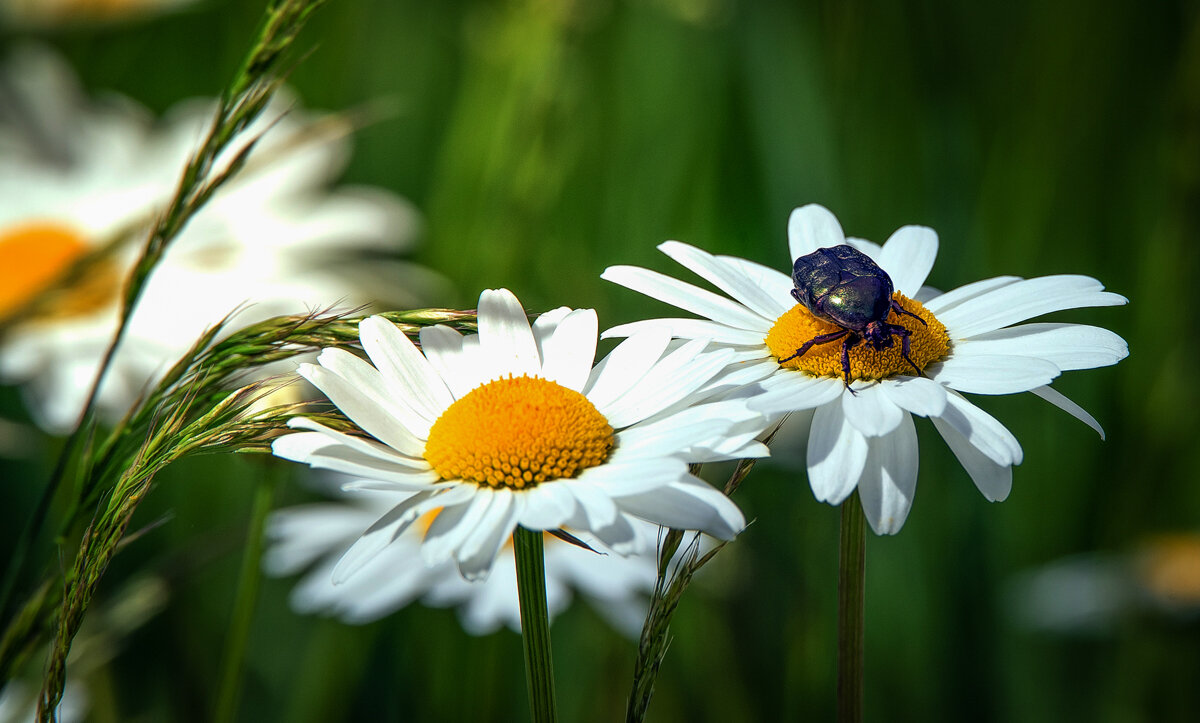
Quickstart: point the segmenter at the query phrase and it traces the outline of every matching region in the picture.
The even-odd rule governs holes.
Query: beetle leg
[[[909,355],[910,349],[910,337],[912,332],[900,326],[892,326],[892,332],[901,336],[902,342],[902,356],[916,371],[918,376],[924,377],[923,371],[912,361]]]
[[[779,365],[796,358],[802,356],[813,346],[828,343],[837,340],[850,333],[849,330],[844,329],[840,331],[817,336],[806,342],[793,354],[783,359],[779,360]]]
[[[893,298],[891,305],[892,310],[898,313],[898,314],[911,316],[921,322],[922,324],[927,326],[927,322],[918,315],[905,309],[897,302]]]
[[[844,382],[847,390],[852,394],[857,394],[850,386],[850,364],[849,353],[852,348],[862,341],[862,337],[857,334],[850,334],[843,343],[842,347],[841,356],[842,369],[844,374]]]

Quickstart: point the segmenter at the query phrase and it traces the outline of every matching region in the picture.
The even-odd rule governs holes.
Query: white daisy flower
[[[658,248],[729,295],[724,297],[647,269],[625,266],[609,267],[602,277],[706,318],[638,321],[605,331],[606,338],[654,330],[681,338],[707,338],[737,355],[731,373],[739,383],[759,382],[752,407],[772,416],[799,410],[814,410],[807,452],[808,479],[817,498],[837,506],[857,488],[868,521],[877,534],[893,534],[902,527],[912,504],[918,469],[917,441],[912,415],[928,417],[986,498],[993,501],[1005,500],[1011,488],[1012,466],[1020,463],[1023,451],[1014,436],[997,420],[967,400],[961,393],[1004,394],[1031,391],[1104,433],[1090,415],[1048,385],[1061,371],[1111,365],[1128,355],[1126,342],[1107,329],[1061,322],[1012,325],[1046,313],[1073,308],[1124,304],[1128,301],[1089,277],[1062,275],[1025,280],[1009,276],[975,282],[943,294],[922,285],[936,258],[937,236],[932,229],[916,226],[900,227],[883,246],[845,236],[835,216],[818,204],[795,209],[788,224],[792,260],[822,249],[848,245],[868,256],[891,278],[894,306],[884,328],[883,349],[869,342],[870,330],[838,337],[845,328],[816,317],[793,297],[794,282],[788,274],[739,258],[713,255],[673,240]],[[906,360],[902,340],[907,335],[909,350]],[[814,338],[819,342],[796,356]],[[844,371],[843,348],[850,372]]]
[[[212,113],[211,102],[190,102],[177,107],[158,123],[128,100],[116,98],[94,103],[81,96],[68,68],[42,48],[19,47],[2,73],[17,100],[0,113],[0,320],[17,313],[83,256],[130,230],[129,241],[79,283],[49,300],[36,315],[19,318],[0,341],[0,381],[23,384],[35,420],[49,431],[62,432],[72,428],[118,322],[121,290],[154,216],[174,194],[184,163],[202,139]],[[300,313],[337,304],[352,306],[371,302],[370,278],[335,262],[359,251],[391,255],[407,246],[414,232],[415,214],[399,197],[377,189],[326,188],[348,160],[345,133],[329,133],[329,121],[303,113],[284,99],[268,109],[249,134],[271,128],[250,157],[245,173],[219,192],[185,227],[152,275],[100,392],[97,409],[106,420],[118,419],[145,388],[211,326],[242,305],[237,322],[244,325],[279,314]],[[388,284],[399,290],[426,283],[419,273],[387,263]],[[406,305],[415,300],[409,295],[388,301]]]
[[[766,448],[754,440],[767,423],[740,400],[691,406],[693,395],[731,361],[730,350],[702,353],[707,341],[691,342],[669,351],[669,335],[653,332],[630,337],[593,369],[598,322],[594,310],[561,308],[540,316],[532,327],[514,294],[504,289],[483,291],[478,310],[479,335],[464,336],[445,326],[427,327],[420,332],[421,350],[384,318],[372,317],[360,323],[360,337],[371,364],[342,349],[325,349],[314,364],[302,364],[299,371],[373,439],[336,432],[305,418],[292,419],[291,425],[306,432],[282,436],[273,443],[276,455],[370,480],[349,487],[411,494],[368,528],[339,561],[333,575],[335,584],[346,581],[426,514],[441,509],[420,542],[421,558],[430,566],[452,559],[467,579],[484,578],[517,525],[533,530],[570,529],[589,534],[622,555],[638,549],[637,519],[731,539],[745,524],[740,511],[728,498],[688,472],[688,463],[766,455]]]
[[[268,536],[273,540],[264,557],[265,570],[276,577],[308,571],[292,591],[291,603],[296,612],[328,614],[350,624],[373,622],[419,599],[425,605],[457,608],[463,627],[473,635],[489,634],[504,625],[520,633],[520,615],[512,541],[501,547],[494,570],[484,581],[466,581],[449,559],[429,567],[419,554],[423,536],[441,510],[427,512],[396,537],[389,546],[341,585],[332,584],[332,571],[338,559],[369,525],[414,493],[339,493],[338,501],[297,506],[274,512],[269,522]],[[547,603],[551,618],[569,607],[575,589],[621,633],[636,638],[644,619],[649,595],[656,581],[656,547],[658,526],[632,519],[639,542],[630,556],[610,554],[600,541],[583,532],[575,535],[597,552],[586,550],[547,534],[544,539]]]

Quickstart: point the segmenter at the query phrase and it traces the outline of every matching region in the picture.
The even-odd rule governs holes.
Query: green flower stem
[[[838,611],[838,657],[837,702],[839,723],[859,723],[863,720],[864,598],[865,563],[864,518],[858,494],[854,493],[841,504],[839,560]]]
[[[245,654],[262,577],[261,560],[266,519],[272,507],[276,486],[282,470],[281,465],[263,465],[262,475],[255,490],[244,555],[239,575],[233,612],[223,655],[221,674],[213,723],[230,723],[235,720],[243,675]]]
[[[521,620],[531,714],[534,723],[551,723],[557,720],[545,579],[543,537],[541,532],[517,527],[513,536]]]

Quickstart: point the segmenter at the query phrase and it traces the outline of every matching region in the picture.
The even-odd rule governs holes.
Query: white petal
[[[526,313],[517,298],[508,289],[488,289],[480,295],[478,313],[479,337],[482,354],[489,362],[492,368],[489,378],[496,378],[510,373],[514,376],[535,376],[540,373],[542,365]]]
[[[841,403],[834,402],[817,408],[813,417],[808,443],[807,462],[809,483],[817,500],[836,505],[841,503],[856,487],[867,459],[868,447],[866,438],[846,420]]]
[[[453,398],[435,369],[407,336],[389,321],[381,317],[370,317],[360,322],[359,328],[362,345],[376,367],[387,377],[399,385],[409,396],[409,401],[414,409],[433,421],[453,402]]]
[[[761,390],[748,400],[748,405],[751,409],[769,416],[821,406],[837,398],[844,393],[844,385],[842,380],[828,377],[814,377],[798,371],[783,370],[755,385]]]
[[[507,489],[498,489],[494,494],[494,498],[483,517],[476,525],[457,550],[455,555],[460,571],[464,578],[470,581],[479,580],[486,577],[502,545],[507,541],[514,531],[518,505],[514,493]]]
[[[587,522],[587,529],[594,530],[601,530],[612,525],[618,515],[618,508],[612,497],[602,489],[579,479],[557,481],[556,484],[563,484],[576,500],[578,507],[585,515]]]
[[[334,584],[340,584],[368,563],[381,552],[424,512],[430,500],[437,495],[433,492],[422,492],[405,499],[382,516],[365,531],[343,555],[334,568],[332,578]]]
[[[563,486],[570,486],[581,480],[602,491],[610,498],[615,498],[644,493],[680,480],[688,476],[688,465],[684,460],[667,457],[656,459],[639,459],[621,463],[608,463],[585,470],[576,480],[563,481]]]
[[[921,287],[913,298],[925,305],[926,305],[932,300],[945,294],[939,289],[927,285]]]
[[[872,383],[862,386],[853,386],[855,393],[844,393],[841,397],[843,411],[848,422],[864,435],[870,437],[878,437],[889,433],[899,425],[902,417],[907,416],[905,412],[888,398],[879,383]]]
[[[588,383],[585,388],[585,396],[599,409],[605,408],[653,368],[666,350],[671,341],[669,333],[658,331],[637,332],[621,343],[593,369]]]
[[[543,343],[553,335],[558,326],[573,310],[564,306],[539,314],[532,323],[531,327],[541,358],[545,359]]]
[[[596,351],[598,327],[596,312],[591,309],[580,309],[572,312],[562,319],[553,333],[542,344],[542,376],[569,389],[582,392],[590,374]]]
[[[888,273],[896,290],[912,298],[920,289],[933,266],[938,250],[938,237],[933,229],[922,226],[904,226],[894,232],[884,245],[880,256],[876,259],[881,267]]]
[[[764,291],[764,300],[769,299],[774,306],[768,309],[767,318],[776,318],[792,308],[796,302],[790,293],[794,286],[790,273],[783,273],[773,268],[737,257],[720,255],[715,257],[722,263],[741,273]]]
[[[522,493],[525,499],[523,508],[516,522],[527,529],[540,530],[552,530],[561,527],[565,521],[575,515],[577,505],[567,486],[557,481],[543,483]]]
[[[788,309],[790,305],[780,311],[780,304],[786,304],[790,297],[790,290],[782,300],[773,298],[767,290],[756,284],[754,279],[746,277],[737,267],[724,263],[714,256],[695,247],[676,241],[669,241],[657,246],[661,251],[762,317],[769,319],[776,318]]]
[[[680,529],[699,530],[720,539],[730,540],[745,527],[745,520],[737,506],[722,493],[699,480],[691,479],[668,485],[643,494],[623,497],[617,501],[621,509],[639,518],[665,526]]]
[[[326,395],[335,405],[362,429],[386,444],[409,456],[422,456],[424,444],[414,435],[392,414],[378,403],[378,398],[386,394],[383,384],[365,388],[357,386],[335,372],[324,367],[310,364],[301,364],[298,372]],[[322,352],[321,359],[327,361],[329,352],[349,353],[335,349],[327,349]]]
[[[895,534],[901,529],[910,511],[914,495],[918,472],[918,452],[915,428],[911,417],[906,414],[898,427],[888,435],[869,440],[870,451],[858,489],[866,519],[876,534]]]
[[[1105,439],[1105,434],[1101,426],[1096,419],[1080,406],[1056,390],[1048,386],[1044,386],[1029,390],[1034,394],[1044,399],[1070,414],[1086,424],[1098,433],[1102,440]]]
[[[829,210],[817,204],[810,204],[793,210],[789,218],[788,229],[790,255],[793,261],[818,249],[846,244],[846,238],[838,220]]]
[[[468,363],[464,351],[464,336],[457,331],[447,326],[438,325],[421,329],[419,336],[423,353],[456,399],[460,399],[484,381],[478,370]]]
[[[750,412],[740,399],[724,404],[702,404],[685,408],[679,412],[626,428],[616,434],[616,447],[610,455],[609,462],[624,461],[679,455],[693,461],[687,454],[693,447],[705,445],[715,438],[723,437],[733,425],[736,418],[763,418],[759,414]]]
[[[665,332],[674,337],[687,339],[704,338],[716,343],[729,344],[741,346],[762,346],[769,326],[764,323],[764,328],[753,330],[737,328],[718,322],[698,319],[674,318],[667,317],[638,321],[612,327],[603,333],[602,338],[613,338],[651,331]]]
[[[1024,280],[983,293],[950,309],[937,313],[938,318],[946,327],[952,339],[964,339],[1023,321],[1044,314],[1060,310],[1087,307],[1120,305],[1128,302],[1124,297],[1110,292],[1104,292],[1102,284],[1091,277],[1074,275],[1057,275]]]
[[[956,393],[952,392],[947,396],[947,407],[939,418],[951,426],[961,434],[974,446],[995,463],[1004,466],[1019,464],[1022,459],[1022,452],[1018,441],[1000,422]]]
[[[1111,365],[1128,356],[1128,345],[1119,335],[1102,328],[1085,325],[1057,323],[1031,323],[985,333],[955,344],[954,355],[1008,355],[1040,358],[1052,362],[1062,371],[1093,368]]]
[[[626,266],[613,266],[607,268],[600,277],[682,309],[736,328],[753,330],[768,329],[775,321],[757,314],[746,307],[729,299],[662,274],[638,267]]]
[[[882,255],[882,246],[871,241],[859,238],[851,237],[847,237],[845,243],[850,246],[863,253],[878,263]]]
[[[467,501],[454,505],[444,507],[431,524],[420,547],[422,560],[428,565],[434,565],[450,558],[485,517],[493,501],[495,494],[492,488],[479,486]]]
[[[1007,498],[1011,490],[1012,482],[1012,469],[1010,465],[998,464],[982,452],[953,427],[942,419],[932,418],[934,425],[984,497],[990,501],[1001,501]]]
[[[688,343],[665,357],[622,395],[605,407],[597,407],[616,430],[646,419],[686,397],[718,373],[728,362],[730,355],[728,350],[699,353],[706,345],[705,340],[697,340]]]
[[[385,376],[367,362],[343,349],[337,348],[328,348],[321,351],[317,359],[320,365],[347,382],[349,386],[358,391],[372,404],[382,409],[412,436],[419,440],[426,439],[433,420],[413,407],[411,403],[412,397],[407,388],[409,384]]]
[[[970,283],[950,291],[922,301],[928,310],[937,316],[967,301],[992,290],[1013,284],[1023,280],[1019,277],[1013,276],[1001,276]]]
[[[343,473],[385,482],[391,490],[425,490],[436,484],[440,478],[432,469],[401,463],[375,455],[365,454],[355,447],[344,444],[321,433],[312,432],[286,435],[275,440],[273,444],[273,452],[278,456],[307,464],[316,469],[327,469]]]
[[[1051,362],[1035,358],[1015,356],[977,355],[961,356],[953,355],[946,360],[929,366],[925,370],[929,377],[939,383],[963,392],[983,394],[1011,394],[1025,391],[1048,384],[1060,374],[1058,367]]]
[[[422,470],[430,469],[429,463],[422,457],[414,457],[403,455],[391,448],[376,441],[337,431],[305,417],[295,417],[287,421],[288,427],[318,432],[327,439],[325,443],[319,443],[309,449],[310,453],[328,446],[330,441],[334,441],[369,456],[404,467]],[[280,454],[288,459],[303,462],[308,460]],[[278,442],[296,435],[286,435],[274,441]]]
[[[898,377],[885,380],[880,385],[884,394],[894,403],[903,409],[920,416],[936,416],[942,413],[946,405],[947,392],[942,385],[930,379],[922,377]]]

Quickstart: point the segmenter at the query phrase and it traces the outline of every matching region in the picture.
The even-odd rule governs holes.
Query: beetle
[[[848,244],[819,249],[796,260],[794,264],[792,296],[816,317],[840,327],[839,331],[818,335],[804,343],[792,355],[780,360],[780,364],[804,355],[811,347],[842,339],[841,364],[847,389],[850,384],[849,350],[866,340],[877,350],[893,347],[893,336],[901,337],[902,357],[923,377],[922,373],[909,356],[911,330],[885,321],[891,311],[910,316],[927,325],[924,319],[900,306],[893,298],[893,284],[887,273],[868,256]]]

